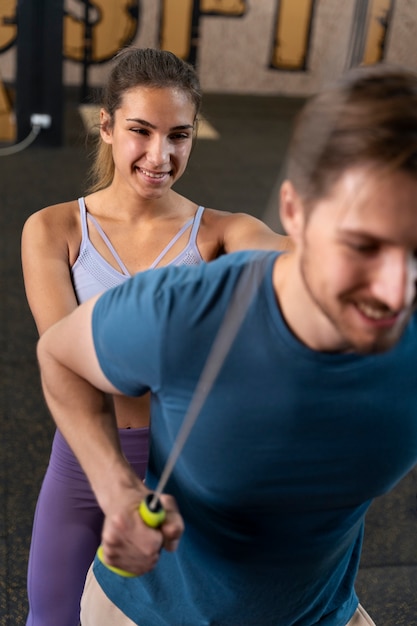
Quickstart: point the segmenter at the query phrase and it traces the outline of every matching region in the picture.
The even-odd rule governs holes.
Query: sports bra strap
[[[116,251],[99,223],[87,210],[84,198],[82,197],[78,199],[80,211],[82,236],[82,246],[87,245],[87,241],[89,240],[87,219],[93,223],[97,231],[109,249],[115,260],[119,266],[123,274],[130,277],[131,275]]]
[[[87,220],[90,220],[94,226],[116,261],[125,276],[131,277],[131,275],[96,218],[87,211],[84,198],[82,197],[78,199],[80,209],[82,236],[82,242],[81,247],[86,246],[89,239]],[[199,206],[194,216],[187,221],[173,238],[162,251],[148,269],[155,268],[172,247],[190,226],[192,226],[188,242],[188,245],[195,245],[196,238],[204,210],[204,206]]]
[[[167,245],[158,256],[155,260],[150,266],[151,269],[156,267],[158,264],[187,229],[193,224],[190,234],[189,243],[196,237],[201,219],[201,216],[205,207],[199,206],[193,218],[187,221],[179,231],[174,237]]]
[[[78,201],[80,212],[81,223],[82,239],[82,246],[88,239],[88,234],[87,219],[86,215],[87,213],[84,198],[82,197],[78,199]]]
[[[199,206],[195,215],[194,220],[193,226],[190,234],[189,243],[195,243],[201,220],[204,211],[204,207],[203,206]]]
[[[97,231],[102,238],[104,242],[107,246],[124,274],[130,277],[130,273],[124,264],[116,251],[102,228],[97,220],[91,214],[87,212],[87,216],[89,220],[93,223]]]

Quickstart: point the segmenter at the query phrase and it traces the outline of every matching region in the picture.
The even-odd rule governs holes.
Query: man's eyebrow
[[[353,237],[368,238],[377,238],[373,235],[366,231],[359,230],[348,228],[339,228],[338,231],[341,235],[348,235]]]
[[[126,118],[126,121],[129,121],[137,123],[149,128],[154,129],[156,129],[156,126],[145,120],[138,118]],[[185,125],[181,125],[175,126],[170,128],[170,131],[174,131],[192,129],[195,127],[191,124],[183,124]]]
[[[363,240],[372,243],[377,243],[388,244],[392,243],[390,239],[386,237],[380,237],[379,235],[370,233],[366,231],[362,231],[349,229],[339,230],[339,236],[343,238],[345,235],[349,238],[359,240]]]

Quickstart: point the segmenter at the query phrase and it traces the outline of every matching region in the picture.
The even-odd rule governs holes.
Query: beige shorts
[[[86,581],[84,591],[81,602],[81,626],[138,626],[113,604],[104,593],[98,584],[90,566]],[[346,626],[376,626],[364,609],[359,605],[358,609]]]
[[[122,611],[113,604],[105,594],[96,579],[91,566],[87,574],[84,590],[81,600],[81,611],[80,616],[81,626],[137,626],[134,622],[127,617]]]

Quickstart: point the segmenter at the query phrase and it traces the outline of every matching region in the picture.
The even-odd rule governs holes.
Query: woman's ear
[[[110,114],[103,108],[100,111],[100,133],[101,137],[105,143],[112,144],[112,123]]]
[[[281,222],[285,230],[285,232],[295,240],[297,240],[303,231],[304,228],[305,218],[303,203],[292,182],[285,179],[280,188],[280,205],[279,209]]]

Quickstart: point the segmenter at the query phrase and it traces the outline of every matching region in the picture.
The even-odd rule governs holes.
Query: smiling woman
[[[145,199],[156,199],[166,194],[170,188],[182,175],[187,165],[192,145],[195,115],[195,106],[184,92],[169,88],[138,87],[126,92],[120,108],[116,110],[113,123],[109,113],[102,108],[100,116],[102,141],[112,146],[114,165],[113,184],[117,185],[121,178]],[[140,110],[140,117],[136,114]]]
[[[171,53],[150,49],[127,48],[117,55],[104,91],[96,153],[91,172],[92,182],[88,196],[45,208],[33,214],[25,224],[22,239],[22,260],[27,298],[40,335],[87,299],[127,280],[136,272],[167,265],[196,265],[213,260],[223,254],[248,248],[281,249],[290,247],[289,240],[275,233],[260,221],[249,215],[225,212],[203,207],[175,192],[172,187],[186,169],[196,131],[201,101],[200,86],[194,69]],[[27,626],[72,626],[79,622],[79,604],[86,573],[100,543],[103,516],[84,474],[61,434],[56,431],[50,462],[42,487],[35,515],[28,574],[29,615]],[[114,406],[122,449],[137,474],[144,478],[148,454],[149,399],[147,395],[138,398],[114,397]]]

